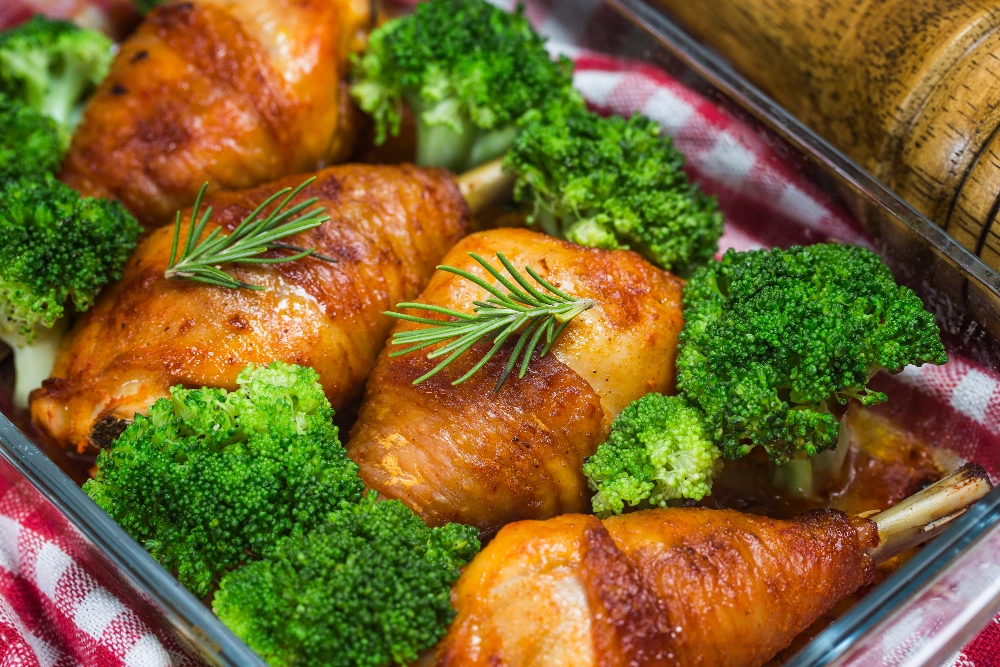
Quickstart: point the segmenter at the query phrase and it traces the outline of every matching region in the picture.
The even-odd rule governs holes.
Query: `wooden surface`
[[[996,269],[1000,269],[1000,60],[1000,2],[993,0],[713,0],[704,3],[687,0],[655,0],[689,30],[724,54],[755,84],[844,151]]]

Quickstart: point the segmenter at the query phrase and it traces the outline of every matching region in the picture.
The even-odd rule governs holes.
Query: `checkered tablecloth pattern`
[[[818,242],[832,238],[868,246],[870,241],[849,213],[806,178],[786,153],[747,123],[657,67],[623,56],[637,41],[632,28],[598,0],[532,0],[527,3],[529,17],[551,39],[552,50],[568,54],[577,64],[575,83],[597,110],[625,115],[639,111],[659,121],[688,158],[689,173],[706,191],[717,196],[728,218],[721,246],[742,249]],[[25,481],[0,474],[0,667],[44,667],[77,665],[107,667],[158,667],[196,664],[161,632],[145,625],[113,583],[88,570],[85,545],[61,516],[53,516],[44,499]],[[912,368],[885,383],[896,401],[905,402],[920,419],[921,433],[1000,474],[1000,382],[995,374],[957,358],[945,367]],[[855,665],[890,667],[904,664],[909,646],[915,646],[921,634],[936,629],[930,604],[892,628],[892,642],[886,640],[884,653],[868,653]],[[0,4],[0,27],[41,9],[102,24],[93,9],[120,5],[119,0],[3,0]],[[950,660],[959,667],[997,667],[1000,663],[1000,622],[994,622],[973,642]],[[496,4],[510,8],[514,2],[500,0]]]

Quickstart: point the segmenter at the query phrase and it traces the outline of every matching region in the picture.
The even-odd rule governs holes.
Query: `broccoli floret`
[[[418,164],[464,170],[502,155],[514,138],[516,120],[533,107],[583,104],[578,94],[572,88],[572,63],[565,57],[553,62],[545,48],[544,40],[532,28],[521,6],[511,15],[480,0],[433,0],[418,4],[412,14],[388,22],[371,34],[366,55],[356,60],[353,95],[362,109],[374,117],[377,143],[382,143],[389,133],[398,133],[404,101],[416,115],[418,135],[417,158]]]
[[[140,13],[144,15],[149,13],[153,8],[168,1],[169,0],[133,0],[133,3]]]
[[[70,301],[78,311],[88,310],[103,285],[119,278],[141,230],[134,218],[118,203],[102,199],[82,198],[72,189],[48,174],[37,178],[14,178],[0,183],[0,281],[0,338],[15,349],[15,403],[21,406],[27,405],[27,392],[40,385],[51,369],[63,317]]]
[[[628,248],[635,250],[660,267],[683,274],[714,257],[724,221],[714,198],[704,195],[698,186],[690,182],[683,170],[684,158],[656,123],[638,114],[629,119],[614,116],[605,118],[580,108],[561,115],[531,111],[522,119],[519,132],[503,164],[506,171],[515,175],[515,200],[533,202],[534,212],[527,222],[539,225],[544,232],[583,245],[609,249]]]
[[[96,477],[85,484],[83,489],[166,568],[176,572],[181,583],[200,596],[208,593],[221,574],[265,552],[284,536],[304,533],[322,521],[344,501],[359,501],[364,488],[355,465],[346,456],[332,421],[333,411],[313,369],[276,362],[266,367],[247,366],[237,378],[238,390],[171,388],[171,398],[155,402],[146,417],[139,414],[113,445],[98,456]]]
[[[68,139],[79,120],[85,102],[108,73],[114,53],[114,43],[106,36],[96,31],[81,28],[69,22],[37,16],[30,21],[0,34],[0,92],[55,120],[61,128],[64,138]]]
[[[854,398],[867,406],[886,400],[886,395],[867,388],[871,376],[883,369],[896,373],[908,364],[947,363],[947,357],[934,319],[911,289],[897,285],[890,271],[873,252],[851,245],[822,244],[785,250],[737,252],[729,250],[721,260],[697,271],[684,288],[685,320],[677,365],[679,391],[703,411],[710,437],[730,460],[747,454],[754,446],[764,446],[774,464],[782,465],[802,451],[807,457],[837,446],[840,423],[830,408]]]
[[[593,511],[600,516],[622,513],[625,505],[635,506],[643,501],[662,507],[670,500],[683,498],[699,500],[710,493],[714,477],[721,469],[721,452],[709,438],[698,410],[688,405],[683,398],[652,393],[634,401],[625,408],[613,422],[608,440],[584,464],[583,471],[596,494],[592,500]]]
[[[457,524],[430,529],[398,500],[379,501],[372,491],[360,505],[346,506],[306,536],[291,536],[280,541],[265,559],[244,566],[224,577],[212,603],[214,611],[224,623],[273,666],[334,667],[384,667],[393,664],[411,664],[423,649],[433,646],[444,634],[455,613],[450,604],[450,587],[480,547],[475,528]]]
[[[59,166],[63,156],[64,146],[58,125],[53,120],[30,108],[0,95],[0,181],[10,180],[19,176],[38,176],[54,172]]]

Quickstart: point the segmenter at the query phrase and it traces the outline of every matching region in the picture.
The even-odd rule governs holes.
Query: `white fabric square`
[[[62,576],[73,563],[71,558],[57,546],[52,543],[46,543],[39,551],[36,561],[35,568],[36,583],[40,591],[50,599],[54,601],[57,586]]]
[[[128,667],[169,667],[173,664],[169,655],[155,636],[151,634],[146,634],[130,648],[124,657],[124,664]]]
[[[668,89],[662,88],[652,95],[644,105],[642,112],[647,116],[661,125],[668,134],[672,135],[678,133],[686,127],[690,118],[695,112],[694,107]]]
[[[126,611],[125,606],[106,589],[99,587],[89,592],[86,596],[76,607],[73,613],[74,623],[83,631],[95,639],[99,639],[107,627],[118,616]]]
[[[819,225],[827,215],[827,210],[814,199],[793,184],[785,184],[778,202],[778,209],[790,217],[812,227]]]
[[[20,561],[18,548],[20,533],[20,524],[9,517],[0,515],[0,568],[4,569],[13,574],[18,574],[20,571]]]
[[[574,87],[581,92],[588,101],[600,106],[606,105],[608,99],[613,91],[619,86],[623,79],[622,73],[618,72],[590,71],[584,71],[575,73],[574,80]]]
[[[960,380],[953,393],[951,401],[952,406],[958,411],[981,423],[985,422],[985,415],[989,402],[997,388],[997,383],[991,378],[983,373],[971,368],[966,375]]]
[[[718,136],[712,149],[697,159],[698,168],[706,177],[728,183],[732,189],[739,190],[743,188],[757,161],[757,157],[755,153],[744,146],[734,137],[728,133],[723,133]]]

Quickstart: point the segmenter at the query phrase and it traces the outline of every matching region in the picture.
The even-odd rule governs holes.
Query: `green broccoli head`
[[[22,335],[29,343],[36,326],[51,327],[56,320],[64,315],[66,304],[71,300],[79,311],[87,310],[104,284],[118,279],[142,229],[118,202],[79,196],[77,192],[48,175],[36,179],[16,178],[0,183],[0,236],[4,241],[0,246],[0,332]]]
[[[538,224],[547,233],[587,246],[612,249],[631,248],[662,268],[684,274],[714,257],[724,221],[715,201],[690,182],[683,170],[684,158],[655,122],[638,114],[629,119],[614,116],[605,118],[580,108],[562,114],[531,112],[524,116],[518,135],[505,159],[504,169],[516,176],[515,199],[532,202],[535,210],[528,222]]]
[[[456,170],[468,169],[503,154],[514,137],[516,121],[530,109],[543,106],[582,105],[581,97],[572,89],[572,66],[568,59],[551,60],[543,40],[532,28],[521,6],[511,15],[481,0],[432,0],[418,4],[412,14],[388,22],[371,33],[367,53],[355,61],[354,99],[375,120],[378,143],[399,130],[403,101],[415,112],[418,128],[417,160],[421,165],[446,167]]]
[[[656,506],[665,506],[667,501],[682,498],[700,500],[710,493],[714,477],[721,469],[721,453],[708,436],[700,413],[682,398],[652,393],[634,401],[625,408],[613,422],[608,440],[584,464],[583,471],[596,494],[592,500],[593,510],[600,516],[622,513],[625,505],[635,506],[644,501]]]
[[[373,491],[360,504],[344,507],[310,533],[281,539],[265,559],[244,566],[224,577],[213,601],[213,610],[224,623],[273,666],[377,667],[414,662],[422,650],[432,646],[444,635],[455,613],[450,604],[450,587],[479,548],[476,529],[456,523],[431,529],[398,500],[378,501]]]
[[[64,143],[58,126],[53,120],[30,108],[0,95],[0,181],[5,181],[21,176],[39,176],[54,172],[60,165],[64,150]]]
[[[359,500],[364,489],[355,465],[346,456],[332,421],[333,412],[313,369],[276,362],[266,367],[247,366],[237,378],[238,390],[172,388],[170,398],[157,401],[146,416],[138,415],[112,447],[98,455],[96,476],[83,489],[166,568],[177,572],[178,580],[198,595],[207,595],[220,574],[268,551],[280,537],[302,533],[322,522],[341,502]]]
[[[30,21],[0,34],[0,92],[55,120],[68,138],[79,121],[85,101],[108,73],[114,53],[114,43],[106,36],[98,32],[81,28],[69,22],[37,16]]]
[[[933,318],[912,290],[897,285],[890,271],[873,252],[851,245],[821,244],[784,250],[737,252],[729,250],[721,260],[696,271],[684,289],[685,320],[677,365],[678,386],[684,396],[703,411],[710,436],[730,459],[746,455],[754,446],[763,445],[774,463],[781,465],[801,452],[808,456],[836,446],[840,423],[829,407],[855,398],[867,406],[886,400],[885,395],[866,388],[871,377],[882,368],[895,373],[908,364],[945,363],[948,359]]]
[[[133,0],[133,3],[140,13],[147,14],[155,7],[161,4],[165,4],[168,0]]]

